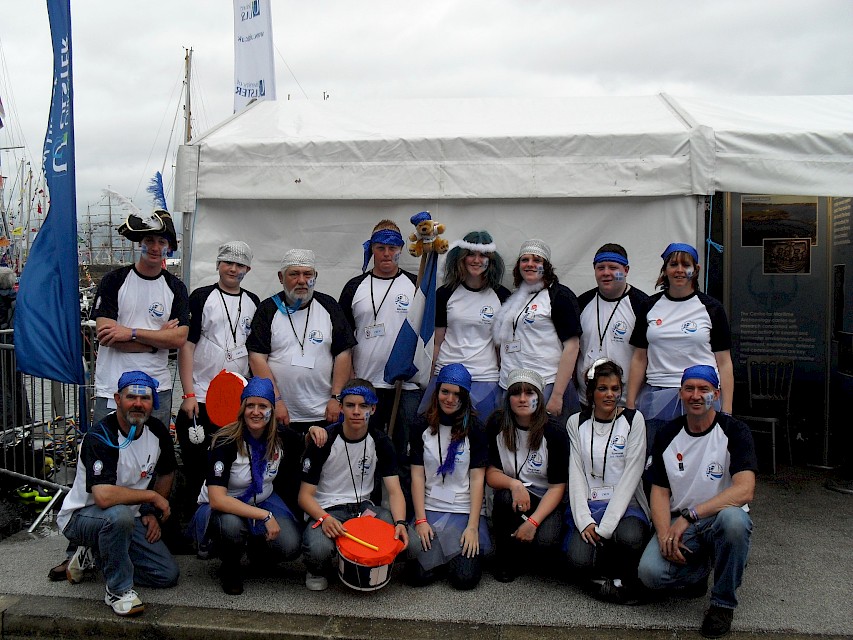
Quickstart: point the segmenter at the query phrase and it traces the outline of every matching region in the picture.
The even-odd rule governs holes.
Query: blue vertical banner
[[[15,315],[15,347],[18,369],[27,374],[67,383],[84,384],[80,325],[79,282],[77,247],[76,195],[73,106],[70,0],[47,0],[53,50],[54,72],[51,107],[43,151],[43,167],[49,191],[50,203],[46,218],[32,246],[21,276]]]

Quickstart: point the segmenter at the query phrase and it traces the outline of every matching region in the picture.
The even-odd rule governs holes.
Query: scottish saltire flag
[[[0,128],[3,128],[4,125],[5,113],[2,102],[2,99],[0,99]]]
[[[252,100],[276,100],[275,74],[270,0],[234,0],[234,53],[235,57],[234,72],[234,113],[246,107]]]
[[[54,72],[52,99],[43,152],[43,169],[49,189],[50,203],[46,218],[33,244],[21,277],[16,309],[14,338],[18,369],[32,375],[62,382],[82,384],[84,379],[80,322],[76,203],[70,0],[47,0],[53,50]]]
[[[423,388],[428,383],[431,371],[433,348],[433,338],[435,323],[436,289],[438,254],[434,252],[428,252],[424,272],[405,321],[399,332],[385,368],[384,375],[385,382],[390,384],[399,380],[415,382]]]

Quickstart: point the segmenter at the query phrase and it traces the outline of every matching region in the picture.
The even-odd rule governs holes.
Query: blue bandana
[[[719,388],[720,384],[716,370],[712,366],[706,365],[694,365],[684,370],[681,381],[682,385],[687,379],[701,379],[710,383],[715,389]]]
[[[624,266],[628,266],[628,259],[620,254],[612,252],[603,252],[595,255],[593,262],[594,265],[600,262],[612,262],[620,264]]]
[[[357,386],[344,389],[339,395],[340,402],[343,402],[344,397],[348,395],[358,395],[362,396],[367,404],[372,405],[378,405],[378,399],[375,393],[365,386]]]
[[[371,257],[371,246],[374,244],[382,244],[401,247],[405,244],[400,232],[390,229],[383,229],[374,232],[369,240],[363,243],[364,257],[362,272],[365,272]]]
[[[436,390],[444,383],[457,385],[467,391],[471,391],[472,377],[464,365],[457,363],[444,365],[437,376]]]
[[[266,378],[258,377],[253,377],[248,382],[241,394],[241,401],[249,397],[258,397],[266,399],[271,405],[275,405],[275,396],[274,387],[272,381]]]
[[[141,371],[135,370],[123,373],[119,379],[117,389],[119,393],[125,388],[131,385],[138,385],[150,388],[152,396],[153,408],[155,410],[159,409],[159,398],[156,390],[159,386],[159,382],[147,374]]]
[[[665,262],[671,254],[677,252],[684,252],[689,254],[693,259],[695,263],[699,264],[699,258],[697,250],[691,245],[684,243],[671,243],[664,251],[661,255],[661,257]]]
[[[411,223],[416,226],[422,222],[427,220],[431,220],[431,216],[429,212],[423,211],[413,215],[410,219]]]

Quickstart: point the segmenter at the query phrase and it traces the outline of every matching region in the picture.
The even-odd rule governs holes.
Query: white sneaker
[[[120,616],[132,616],[141,614],[144,610],[144,605],[134,589],[129,589],[120,596],[112,594],[107,588],[106,590],[104,602],[113,609],[114,613]]]
[[[309,572],[306,575],[305,584],[307,589],[311,591],[322,591],[328,589],[328,581],[326,577],[322,575],[316,575]]]
[[[83,581],[86,572],[94,570],[95,566],[94,554],[91,548],[83,546],[79,546],[69,561],[66,568],[66,578],[72,584],[77,584]]]

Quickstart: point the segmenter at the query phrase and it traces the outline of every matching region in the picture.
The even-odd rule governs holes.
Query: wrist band
[[[137,332],[136,328],[132,328],[131,335],[131,341],[134,341],[134,343],[137,339]]]
[[[427,518],[421,518],[423,519],[419,519],[415,520],[415,526],[425,523],[429,523],[428,522]]]
[[[694,508],[690,508],[689,510],[695,522],[699,520],[698,514]]]
[[[194,393],[189,393],[187,394],[182,395],[182,399],[196,398],[196,394]]]
[[[271,511],[268,511],[267,515],[262,521],[264,524],[273,518],[273,515]]]
[[[283,400],[282,396],[276,396],[275,398],[275,402],[277,402]]]
[[[527,522],[531,523],[536,529],[540,526],[538,522],[531,517],[524,515],[526,514],[521,514],[522,519]]]
[[[315,529],[321,525],[325,519],[329,517],[329,514],[324,514],[324,515],[317,519],[315,523],[311,525],[311,529]]]
[[[402,519],[400,520],[396,520],[395,522],[395,526],[400,525],[407,527],[408,525],[407,521]]]

